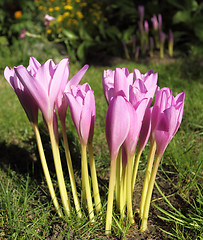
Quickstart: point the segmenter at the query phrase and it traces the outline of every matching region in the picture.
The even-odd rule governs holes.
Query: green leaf
[[[190,11],[179,11],[174,15],[173,19],[173,21],[175,24],[178,23],[182,22],[186,23],[190,21],[191,19]]]
[[[83,40],[87,40],[91,41],[92,39],[92,38],[86,30],[84,26],[81,26],[79,30],[79,34],[81,39]]]
[[[79,46],[77,50],[77,55],[80,60],[84,60],[85,58],[87,48],[95,44],[94,43],[93,41],[83,41]]]
[[[124,31],[123,35],[123,39],[121,39],[127,43],[131,40],[132,40],[133,32],[134,34],[135,30],[134,27],[129,27],[128,29]]]
[[[63,29],[62,32],[64,35],[66,37],[70,40],[77,40],[78,38],[78,36],[73,32],[71,30]]]
[[[119,39],[121,39],[122,36],[120,31],[119,30],[116,26],[111,26],[106,29],[106,33],[110,38],[114,40]]]
[[[195,25],[194,26],[195,35],[199,38],[199,41],[200,39],[203,43],[203,22],[201,22]]]

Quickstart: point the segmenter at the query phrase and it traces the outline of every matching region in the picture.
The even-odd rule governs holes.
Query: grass
[[[94,140],[94,147],[96,163],[103,207],[103,215],[97,216],[94,224],[90,226],[86,212],[83,210],[83,218],[79,221],[74,211],[70,219],[59,219],[54,210],[41,168],[33,132],[25,114],[13,91],[4,79],[2,71],[0,75],[0,94],[1,98],[0,119],[0,239],[104,239],[104,233],[108,178],[110,162],[109,154],[105,138],[105,117],[107,106],[103,94],[101,79],[104,67],[91,66],[82,80],[87,81],[95,92],[96,108],[96,118]],[[155,226],[156,232],[150,230],[144,235],[139,234],[136,226],[131,226],[126,222],[119,221],[118,216],[114,214],[112,239],[128,238],[141,239],[145,236],[157,239],[203,239],[203,221],[202,217],[203,209],[202,185],[203,135],[203,86],[202,82],[203,76],[198,65],[191,63],[189,69],[184,60],[180,59],[174,63],[168,64],[139,64],[131,62],[125,62],[107,68],[126,67],[132,72],[134,68],[138,68],[143,74],[150,68],[159,73],[158,83],[159,87],[169,86],[175,95],[184,90],[186,95],[183,120],[178,132],[169,145],[161,162],[156,182],[157,187],[153,196],[153,204],[151,208],[150,223]],[[67,114],[67,130],[78,189],[80,193],[80,154],[78,138],[73,124],[70,120],[70,114]],[[46,155],[48,160],[56,191],[59,196],[47,133],[43,125],[42,116],[39,117],[40,127]],[[134,201],[134,210],[139,206],[139,192],[141,188],[148,150],[148,145],[141,159],[136,193]],[[61,152],[68,190],[70,191],[69,181],[64,158],[64,154],[61,140]],[[70,64],[70,76],[80,69],[80,64]]]

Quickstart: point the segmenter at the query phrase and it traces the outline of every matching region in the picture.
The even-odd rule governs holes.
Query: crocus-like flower
[[[154,41],[152,37],[149,37],[149,44],[150,52],[149,50],[150,57],[153,57]]]
[[[153,27],[154,30],[157,31],[159,26],[157,18],[155,14],[154,14],[152,18],[151,19]]]
[[[143,22],[144,18],[144,6],[140,5],[138,7],[138,11],[139,17],[141,22]]]
[[[81,142],[86,145],[88,141],[90,135],[92,138],[94,126],[95,112],[95,103],[93,91],[90,87],[88,83],[81,85],[73,86],[72,85],[71,92],[69,92],[65,93],[67,97],[68,103],[73,121],[77,131],[79,137]]]
[[[108,200],[107,209],[106,222],[105,233],[109,235],[111,231],[112,219],[113,203],[115,183],[116,173],[116,161],[118,154],[119,150],[126,138],[127,137],[130,126],[130,125],[129,102],[122,96],[117,95],[119,96],[116,96],[110,101],[106,116],[105,127],[106,133],[106,137],[110,152],[111,158],[110,178],[109,183],[109,187]]]
[[[68,59],[66,58],[62,60],[56,65],[54,63],[51,59],[46,61],[44,64],[41,65],[33,58],[31,59],[34,60],[34,67],[30,69],[30,68],[27,69],[23,66],[19,66],[13,69],[22,84],[30,93],[37,103],[42,112],[43,116],[47,123],[53,121],[55,103],[63,82],[67,82],[68,74]]]
[[[159,89],[158,87],[154,106],[152,112],[151,128],[152,145],[156,146],[156,156],[153,164],[153,168],[151,167],[146,170],[150,172],[149,179],[145,174],[145,178],[144,185],[141,200],[141,209],[142,214],[140,215],[142,220],[141,227],[141,231],[145,231],[147,228],[147,222],[149,214],[150,203],[152,195],[155,180],[158,169],[159,164],[161,160],[163,154],[167,146],[177,131],[179,127],[182,120],[183,111],[184,105],[184,100],[185,96],[184,92],[178,94],[174,99],[171,89],[165,88]],[[148,167],[149,165],[149,159],[148,161]]]
[[[6,79],[12,87],[18,97],[20,102],[24,109],[33,128],[36,137],[38,148],[43,170],[44,172],[47,183],[53,202],[60,217],[61,215],[62,217],[62,213],[61,211],[56,197],[54,188],[51,179],[46,161],[44,152],[38,127],[38,105],[35,99],[30,91],[27,86],[22,84],[17,75],[14,69],[9,69],[7,66],[4,71],[4,74]],[[33,77],[37,74],[36,73],[41,66],[40,64],[35,58],[31,57],[30,57],[29,61],[29,65],[26,70],[32,78]],[[53,123],[54,127],[57,127],[56,115],[54,111],[53,116]],[[57,129],[55,128],[54,130],[56,134]]]
[[[87,70],[89,66],[88,65],[84,65],[70,80],[71,81],[68,81],[68,77],[69,73],[68,68],[67,70],[66,77],[67,75],[66,81],[63,81],[56,101],[56,106],[60,120],[63,122],[65,121],[66,113],[68,105],[67,99],[68,98],[64,97],[64,92],[71,92],[72,85],[73,86],[77,86],[81,80]]]
[[[128,69],[126,68],[121,68],[123,69],[117,68],[116,67],[115,71],[111,70],[106,70],[104,71],[102,79],[104,92],[107,102],[109,103],[111,99],[117,95],[121,95],[127,97],[125,98],[129,99],[129,86],[133,84],[133,73],[129,73]]]
[[[144,29],[146,34],[148,35],[149,31],[149,25],[147,20],[145,20],[144,23]]]
[[[44,16],[45,21],[44,24],[45,26],[49,26],[50,22],[56,19],[54,17],[47,14]]]
[[[135,104],[139,101],[144,98],[148,98],[150,103],[151,104],[157,85],[156,86],[157,82],[158,74],[153,72],[151,68],[147,73],[143,74],[142,75],[138,69],[135,69],[134,72],[135,80],[133,84],[133,73],[129,73],[128,69],[127,68],[119,69],[121,68],[116,68],[114,72],[113,70],[108,70],[104,71],[102,80],[103,82],[103,87],[105,96],[108,103],[109,103],[111,99],[117,95],[125,96],[127,100],[135,106]]]
[[[158,88],[157,91],[157,95],[154,106],[152,112],[152,136],[156,142],[157,147],[157,151],[156,149],[158,155],[162,155],[164,152],[167,146],[177,131],[179,127],[182,120],[183,111],[184,105],[184,100],[185,96],[184,92],[180,93],[175,97],[173,97],[172,92],[172,90],[168,88],[161,88],[163,89]]]
[[[137,48],[136,46],[135,59],[137,61],[138,61],[140,48],[139,45]]]
[[[158,14],[158,26],[160,32],[162,29],[162,15],[160,14]]]
[[[153,69],[148,70],[145,74],[141,74],[139,70],[138,69],[134,69],[134,73],[135,79],[134,86],[141,86],[139,79],[140,80],[141,80],[144,84],[145,89],[146,87],[146,91],[145,95],[142,96],[142,98],[147,98],[148,100],[148,107],[149,107],[151,103],[155,93],[157,87],[158,73],[154,73]],[[140,89],[141,91],[141,88]]]
[[[29,90],[26,86],[24,87],[22,83],[20,81],[15,73],[14,69],[9,69],[7,66],[4,71],[4,75],[6,79],[11,86],[15,92],[19,100],[25,111],[30,122],[37,124],[38,120],[38,106],[35,100],[32,96]],[[40,65],[36,59],[32,58],[30,58],[29,63],[29,65],[27,69],[30,73],[32,76],[34,73]]]
[[[164,58],[164,45],[166,37],[166,35],[163,31],[159,31],[159,35],[160,45],[160,58]]]
[[[173,54],[173,51],[174,39],[172,30],[170,28],[168,36],[168,48],[169,56],[171,56],[172,58]]]
[[[65,93],[67,98],[72,118],[78,134],[81,144],[81,165],[82,171],[81,169],[82,175],[82,194],[86,195],[88,209],[90,220],[93,221],[94,216],[90,185],[89,184],[89,177],[87,163],[86,149],[88,142],[92,142],[94,128],[95,116],[95,103],[94,94],[89,85],[86,83],[82,85],[72,86],[71,91]],[[92,166],[90,166],[91,170],[91,173],[96,173]],[[94,194],[96,190],[99,195],[98,189],[95,189],[94,185]],[[98,206],[98,201],[97,204]]]

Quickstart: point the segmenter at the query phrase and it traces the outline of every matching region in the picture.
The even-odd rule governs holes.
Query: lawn
[[[25,114],[15,94],[4,78],[2,70],[0,74],[0,96],[1,100],[0,115],[0,239],[105,239],[104,232],[110,161],[110,157],[105,137],[105,117],[107,109],[107,104],[103,94],[102,83],[102,74],[104,69],[120,67],[127,67],[131,73],[137,67],[143,74],[151,68],[158,73],[158,86],[163,87],[170,87],[175,95],[184,90],[186,97],[183,118],[180,128],[168,147],[160,164],[152,199],[148,230],[144,234],[138,231],[138,221],[136,210],[139,205],[149,146],[148,144],[141,159],[133,200],[133,207],[135,214],[135,224],[131,227],[127,221],[121,222],[114,210],[112,235],[106,239],[199,239],[203,239],[203,207],[202,184],[203,177],[202,173],[203,147],[203,75],[201,63],[196,63],[189,59],[174,59],[174,62],[158,62],[138,63],[125,61],[109,66],[97,66],[91,65],[83,78],[82,82],[88,82],[94,91],[96,103],[96,118],[94,138],[94,149],[101,197],[103,206],[101,215],[97,216],[94,224],[89,224],[87,213],[83,210],[83,218],[79,220],[73,211],[71,218],[59,218],[55,212],[43,174],[36,145],[34,134]],[[76,131],[68,113],[67,118],[67,132],[78,189],[80,193],[80,147]],[[54,181],[54,186],[59,196],[52,159],[48,135],[40,115],[40,128],[45,151]],[[64,156],[63,143],[61,139],[61,148],[62,162],[68,190],[71,192],[66,164]],[[70,64],[70,76],[74,75],[81,67],[78,63]]]

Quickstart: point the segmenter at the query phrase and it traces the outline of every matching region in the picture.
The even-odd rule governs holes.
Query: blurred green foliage
[[[202,54],[203,34],[203,3],[196,0],[184,0],[184,4],[180,1],[171,0],[163,1],[158,0],[148,1],[134,1],[128,0],[124,1],[108,0],[96,1],[98,0],[35,0],[31,1],[21,0],[2,0],[0,3],[0,56],[1,68],[9,64],[16,65],[20,63],[24,63],[29,56],[33,55],[39,59],[44,54],[47,59],[49,52],[53,51],[57,55],[63,54],[68,55],[71,61],[79,60],[84,62],[88,59],[93,59],[98,56],[115,56],[136,59],[136,48],[141,46],[140,54],[143,59],[151,53],[149,46],[149,37],[154,35],[151,19],[153,15],[162,14],[163,22],[161,30],[167,34],[170,28],[174,29],[175,47],[183,52],[191,52],[194,56]],[[145,6],[144,20],[147,20],[149,25],[149,36],[145,33],[141,35],[138,25],[139,18],[138,9],[139,4]],[[45,15],[54,16],[54,20],[50,21],[46,24]],[[147,49],[143,50],[142,37],[147,43]],[[25,36],[21,35],[22,31],[24,31]],[[133,42],[136,37],[136,44]],[[165,43],[165,52],[166,50],[166,41]]]

